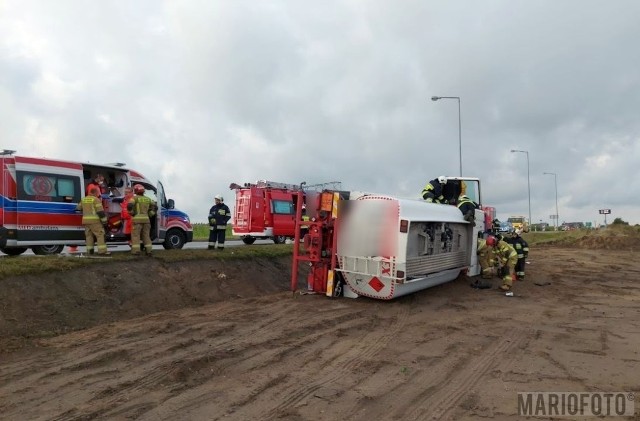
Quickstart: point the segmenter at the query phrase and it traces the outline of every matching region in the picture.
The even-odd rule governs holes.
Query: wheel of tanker
[[[5,254],[11,256],[18,256],[24,253],[27,249],[26,247],[7,247],[5,248],[0,248],[0,251]]]
[[[249,245],[253,244],[256,240],[256,238],[254,237],[248,236],[241,237],[244,244]]]
[[[284,244],[286,241],[287,237],[282,235],[278,236],[274,236],[273,239],[274,243],[277,244]]]
[[[34,246],[31,248],[34,254],[39,255],[53,255],[58,254],[64,249],[64,245],[42,245],[40,246]]]

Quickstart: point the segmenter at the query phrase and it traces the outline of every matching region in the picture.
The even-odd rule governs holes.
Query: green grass
[[[523,234],[523,238],[531,245],[555,244],[560,246],[565,245],[569,246],[586,236],[598,237],[601,236],[609,237],[630,236],[634,237],[640,235],[640,227],[621,225],[615,225],[611,224],[606,228],[595,230],[590,230],[584,229],[580,230],[560,231],[534,232]]]
[[[196,223],[192,225],[193,227],[193,235],[194,233],[193,240],[196,241],[208,241],[209,235],[209,225],[205,223]],[[237,239],[240,237],[233,236],[232,231],[232,226],[228,225],[226,229],[226,239]]]
[[[574,230],[570,231],[557,231],[535,232],[524,233],[522,236],[529,245],[550,244],[561,242],[571,242],[580,239],[590,232],[587,230]]]
[[[93,264],[105,264],[121,262],[132,262],[147,259],[152,259],[170,263],[185,261],[218,259],[220,260],[262,258],[273,258],[291,256],[293,251],[293,245],[282,244],[282,245],[268,244],[270,245],[254,245],[250,246],[244,245],[237,247],[228,247],[223,251],[217,251],[198,249],[166,250],[154,250],[152,258],[143,256],[137,257],[131,255],[129,251],[113,252],[110,258],[95,258],[79,257],[72,255],[1,257],[0,262],[0,279],[12,276],[24,276],[22,275],[67,271]]]

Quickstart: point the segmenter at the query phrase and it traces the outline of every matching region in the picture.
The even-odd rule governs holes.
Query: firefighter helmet
[[[496,237],[492,236],[488,236],[486,240],[486,244],[489,246],[494,246],[497,244],[497,240]]]
[[[139,194],[144,194],[145,190],[144,186],[140,184],[135,184],[133,188],[135,194],[141,195]]]
[[[223,196],[219,195],[217,195],[213,198],[216,200],[220,200],[218,201],[222,202],[224,201]]]
[[[447,182],[447,177],[443,176],[439,176],[438,178],[438,182],[442,184],[446,184]]]

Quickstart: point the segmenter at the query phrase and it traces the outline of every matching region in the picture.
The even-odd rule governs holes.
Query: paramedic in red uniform
[[[132,220],[132,217],[128,210],[128,204],[130,200],[133,196],[133,189],[130,187],[126,187],[124,191],[124,197],[121,203],[121,218],[123,222],[123,232],[126,236],[130,246],[131,244]]]
[[[214,199],[216,204],[210,209],[208,220],[209,218],[210,231],[208,247],[209,250],[216,249],[216,241],[218,250],[223,250],[224,246],[227,223],[231,216],[229,207],[223,203],[223,197],[220,195],[216,195]]]

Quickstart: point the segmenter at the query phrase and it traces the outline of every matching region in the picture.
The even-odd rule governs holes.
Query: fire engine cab
[[[127,239],[123,232],[123,225],[120,216],[125,187],[139,183],[145,187],[145,194],[157,203],[159,208],[158,215],[152,219],[151,235],[153,243],[162,245],[167,249],[177,249],[193,239],[193,230],[188,215],[174,208],[174,200],[166,198],[162,183],[158,182],[155,186],[139,172],[125,168],[123,163],[103,165],[13,155],[16,151],[0,150],[0,251],[9,255],[20,255],[30,248],[37,255],[59,254],[66,245],[84,245],[85,237],[81,214],[76,211],[76,206],[85,195],[87,186],[99,173],[104,176],[109,189],[108,193],[103,194],[103,205],[108,218],[108,226],[106,230],[106,240],[108,244],[127,244]]]

